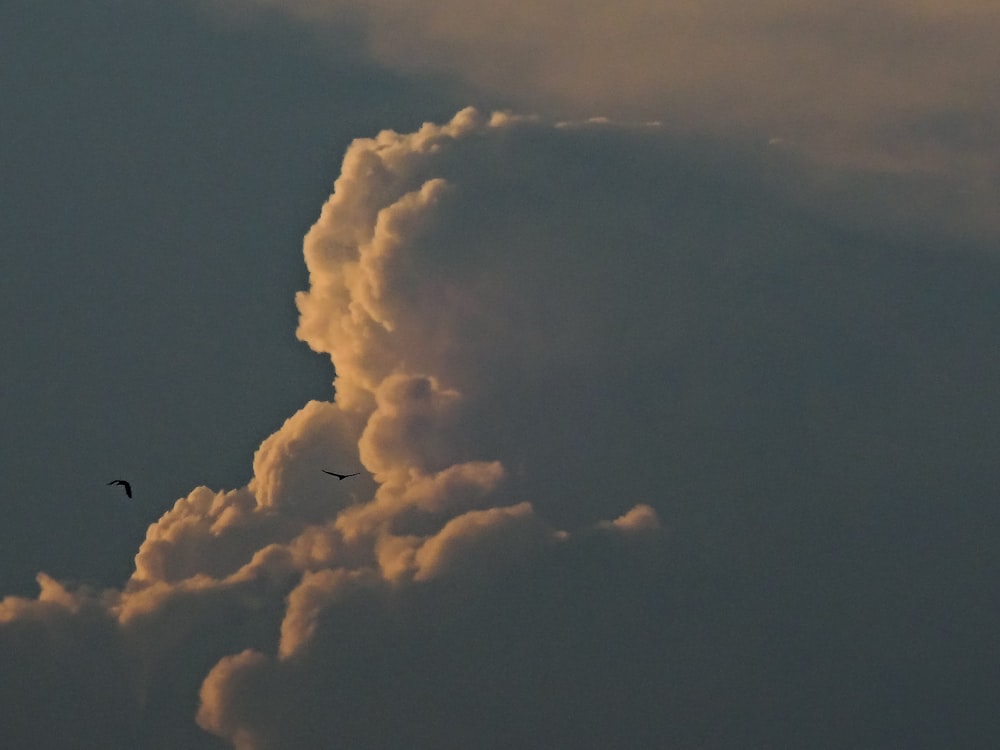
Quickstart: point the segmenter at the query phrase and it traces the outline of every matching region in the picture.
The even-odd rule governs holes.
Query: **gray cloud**
[[[123,747],[134,738],[137,727],[138,699],[132,661],[114,619],[103,602],[91,591],[72,592],[42,573],[38,578],[40,593],[36,601],[9,597],[0,602],[0,666],[5,676],[0,687],[0,742],[11,747],[30,745],[41,748],[76,747],[86,748]]]

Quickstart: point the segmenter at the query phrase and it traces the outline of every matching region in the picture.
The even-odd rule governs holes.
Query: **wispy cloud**
[[[444,74],[469,84],[483,96],[505,100],[532,111],[588,117],[597,114],[662,120],[673,128],[732,134],[755,133],[828,160],[883,169],[928,169],[974,175],[969,184],[996,178],[998,108],[993,73],[1000,65],[995,39],[1000,31],[1000,14],[988,0],[949,4],[887,0],[865,4],[803,0],[738,5],[724,0],[660,3],[635,0],[614,4],[559,1],[471,3],[442,0],[418,5],[392,0],[257,0],[228,4],[235,9],[280,8],[302,17],[323,33],[350,30],[366,43],[366,55],[403,72]]]

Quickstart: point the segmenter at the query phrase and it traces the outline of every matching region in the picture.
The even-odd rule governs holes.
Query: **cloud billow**
[[[1000,565],[993,550],[997,399],[1000,269],[988,253],[900,243],[888,232],[816,208],[818,198],[790,197],[797,174],[768,156],[601,121],[555,126],[540,119],[465,110],[445,124],[356,140],[304,248],[311,286],[298,296],[300,338],[332,359],[336,400],[308,403],[260,446],[249,485],[226,493],[197,488],[150,528],[124,590],[94,594],[45,579],[40,600],[6,599],[0,606],[0,653],[27,684],[60,694],[60,680],[31,669],[58,643],[71,654],[103,636],[94,658],[106,675],[83,705],[123,705],[123,725],[110,728],[105,746],[282,748],[882,746],[998,735],[976,685],[993,685],[999,672],[989,657],[972,659],[997,620],[985,594]],[[35,747],[61,747],[55,727],[37,730]],[[340,482],[319,471],[359,468],[366,474]],[[0,711],[16,711],[21,697],[10,695]],[[959,718],[980,734],[962,735]]]

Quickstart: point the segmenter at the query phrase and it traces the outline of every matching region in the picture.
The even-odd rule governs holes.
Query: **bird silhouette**
[[[124,487],[127,497],[132,498],[132,492],[131,485],[127,480],[117,479],[107,483],[107,485],[120,485]]]
[[[349,474],[341,474],[325,470],[321,470],[326,474],[334,476],[338,478],[338,480],[342,480],[349,477],[356,476],[360,474],[360,472],[357,472]]]

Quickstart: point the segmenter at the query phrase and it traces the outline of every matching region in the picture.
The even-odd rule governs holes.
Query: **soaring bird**
[[[334,476],[338,478],[338,480],[342,480],[349,477],[356,476],[360,474],[360,472],[357,472],[349,474],[341,474],[325,470],[321,470],[326,474]]]
[[[132,491],[130,483],[127,480],[117,479],[107,483],[107,485],[120,485],[124,487],[127,497],[132,498]]]

